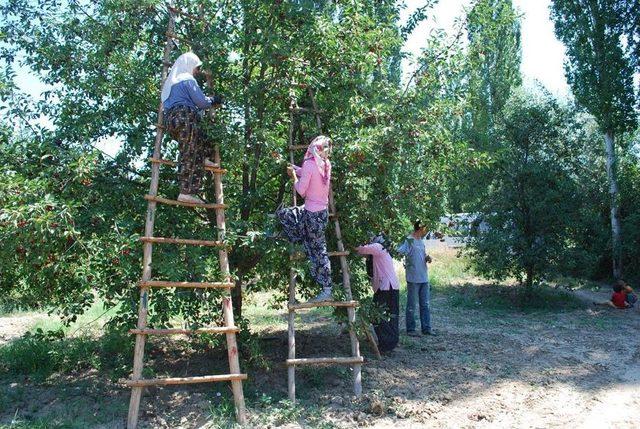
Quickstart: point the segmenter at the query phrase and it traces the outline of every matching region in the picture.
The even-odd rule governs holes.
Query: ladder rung
[[[191,14],[173,6],[167,6],[168,9],[174,13],[183,16],[192,20],[197,21],[204,23],[208,25],[210,24],[210,22],[198,16]]]
[[[148,160],[152,163],[157,163],[162,165],[166,165],[170,166],[175,167],[177,163],[173,161],[163,159],[159,159],[149,158]],[[213,172],[219,174],[226,174],[228,170],[222,168],[205,166],[205,170]]]
[[[145,195],[145,200],[152,202],[162,203],[160,204],[174,205],[197,208],[214,209],[224,209],[228,206],[224,204],[206,203],[202,204],[198,203],[180,202],[182,201],[172,200],[161,197],[149,195]]]
[[[234,287],[234,284],[230,282],[184,282],[162,281],[143,281],[139,282],[139,287],[149,287],[172,288],[189,288],[212,289],[229,289]]]
[[[141,237],[140,240],[144,242],[154,243],[161,244],[172,244],[195,245],[201,246],[222,247],[226,244],[222,241],[203,240],[191,239],[171,238],[157,237]]]
[[[174,39],[187,44],[189,45],[193,45],[191,41],[176,34],[175,33],[167,32],[166,35],[169,38]]]
[[[206,334],[208,333],[215,334],[238,333],[241,330],[237,327],[214,327],[212,328],[188,329],[132,329],[128,331],[132,334],[151,335],[177,335],[182,334],[189,335]]]
[[[333,364],[340,365],[344,365],[361,364],[365,361],[363,357],[330,357],[328,358],[305,358],[287,359],[286,364],[290,366],[293,365],[329,365]]]
[[[120,380],[121,383],[131,387],[141,387],[159,385],[193,384],[200,383],[218,382],[242,380],[247,380],[247,374],[226,374],[224,375],[216,375],[204,376],[186,377],[176,378],[178,377],[134,380]]]
[[[334,252],[328,252],[328,256],[330,257],[334,257],[345,256],[349,255],[351,253],[348,251],[336,251]],[[304,253],[301,252],[297,252],[291,255],[290,256],[290,260],[299,260],[304,258]]]
[[[298,107],[294,107],[290,109],[290,110],[295,113],[324,113],[324,110],[315,110],[312,108]]]
[[[288,304],[288,309],[290,312],[302,309],[306,309],[320,307],[356,307],[359,305],[358,301],[323,301],[319,302],[313,302],[293,304]]]

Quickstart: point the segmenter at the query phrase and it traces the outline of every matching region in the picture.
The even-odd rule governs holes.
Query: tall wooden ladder
[[[144,197],[148,202],[144,237],[140,237],[143,244],[143,268],[142,277],[139,283],[140,297],[137,328],[129,331],[136,336],[132,377],[120,382],[132,388],[127,424],[127,428],[132,429],[137,427],[140,403],[143,389],[148,386],[188,384],[230,381],[233,394],[237,421],[242,424],[246,422],[246,413],[243,392],[242,380],[247,380],[247,375],[241,373],[236,339],[239,328],[235,327],[232,305],[229,292],[234,285],[231,280],[225,238],[225,221],[222,176],[226,171],[221,168],[219,148],[215,147],[214,163],[219,167],[205,167],[214,177],[215,204],[186,203],[158,196],[160,165],[175,166],[174,162],[162,159],[161,149],[164,133],[162,104],[159,106],[154,150],[152,159],[151,180],[149,194]],[[199,334],[225,334],[226,338],[229,366],[229,374],[184,377],[142,379],[145,341],[149,335],[197,335]],[[195,329],[148,329],[147,320],[149,304],[149,293],[152,288],[224,289],[228,293],[223,299],[222,306],[224,326]],[[217,247],[219,254],[219,266],[223,279],[219,282],[180,282],[152,280],[152,252],[154,244],[170,244]],[[154,223],[157,204],[163,204],[216,211],[217,240],[207,240],[160,237],[154,237]],[[175,33],[176,15],[182,12],[170,4],[166,44],[164,48],[162,75],[162,83],[166,79],[170,64],[169,60],[175,40],[181,40]],[[184,13],[193,19],[198,17]]]
[[[294,266],[290,267],[288,314],[288,358],[286,362],[288,369],[288,391],[290,400],[295,401],[296,392],[295,377],[295,367],[302,365],[349,365],[353,370],[355,395],[360,396],[362,392],[361,367],[364,360],[360,353],[360,347],[355,328],[355,309],[359,303],[353,300],[350,282],[350,275],[346,256],[350,253],[345,249],[342,239],[341,230],[333,196],[332,188],[330,186],[329,199],[329,217],[333,220],[337,245],[337,251],[329,252],[329,257],[339,257],[346,301],[331,301],[307,303],[296,303],[296,270]],[[337,307],[346,307],[347,311],[351,346],[351,357],[332,357],[296,358],[295,325],[295,312],[307,309],[326,306]],[[289,160],[294,165],[294,156],[297,151],[306,150],[308,145],[295,145],[295,123],[296,115],[305,114],[314,114],[318,132],[322,134],[322,121],[312,88],[302,84],[295,85],[305,89],[313,107],[299,107],[292,90],[290,110],[289,149]],[[295,187],[292,191],[293,205],[297,206],[298,201]],[[299,259],[298,255],[292,254],[291,260]]]

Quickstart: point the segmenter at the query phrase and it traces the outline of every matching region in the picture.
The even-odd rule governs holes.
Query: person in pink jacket
[[[385,311],[385,318],[374,325],[380,351],[385,352],[392,351],[397,345],[399,341],[399,281],[393,264],[393,260],[389,251],[390,245],[383,234],[379,234],[368,244],[355,248],[360,255],[367,256],[367,271],[372,281],[372,286],[374,293],[374,302]]]
[[[327,251],[325,235],[325,230],[328,223],[328,203],[331,175],[331,164],[329,160],[331,141],[328,137],[322,135],[313,139],[307,150],[301,167],[290,165],[287,170],[294,183],[294,187],[299,195],[304,198],[304,206],[286,208],[279,210],[276,215],[281,224],[285,235],[289,241],[295,244],[302,244],[310,264],[310,271],[313,278],[321,287],[320,293],[309,302],[329,301],[333,299],[332,290],[331,266]]]

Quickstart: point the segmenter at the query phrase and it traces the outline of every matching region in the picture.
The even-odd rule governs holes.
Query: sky
[[[564,46],[556,39],[549,13],[550,0],[512,0],[521,15],[522,45],[522,60],[521,69],[525,85],[534,85],[536,81],[541,83],[553,94],[561,98],[569,96],[570,92],[564,75],[563,64],[565,53]],[[471,4],[472,0],[441,0],[431,11],[431,16],[420,24],[408,39],[404,49],[415,58],[419,55],[431,30],[441,28],[451,34],[455,32],[457,18],[464,17],[464,11]],[[25,68],[17,69],[16,83],[24,91],[36,99],[46,87]],[[99,148],[113,157],[121,147],[116,139],[107,138],[97,144]],[[424,5],[426,0],[404,0],[406,6],[401,15],[402,23],[419,7]],[[413,70],[413,62],[406,59],[403,63],[404,74],[409,75]],[[49,123],[44,117],[39,120],[44,125]]]

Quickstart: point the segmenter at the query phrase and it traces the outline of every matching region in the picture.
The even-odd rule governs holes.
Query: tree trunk
[[[621,237],[621,225],[619,215],[619,194],[616,171],[616,160],[614,136],[613,131],[607,131],[604,136],[606,159],[606,167],[609,184],[611,229],[612,243],[613,278],[618,279],[622,278]]]
[[[235,285],[231,292],[232,305],[234,310],[234,315],[238,321],[242,319],[242,303],[243,299],[242,292],[242,283],[243,279],[239,276],[237,280],[235,281]]]
[[[526,268],[526,274],[525,285],[527,292],[527,294],[531,294],[532,292],[534,273],[534,269],[533,265],[528,265]]]

